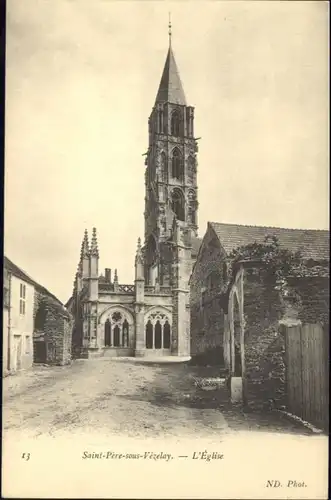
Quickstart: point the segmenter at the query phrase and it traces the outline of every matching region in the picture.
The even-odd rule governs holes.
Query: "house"
[[[227,328],[229,307],[232,308],[232,299],[234,284],[230,282],[229,256],[236,249],[255,242],[262,244],[266,237],[276,237],[281,249],[286,249],[292,252],[300,251],[304,263],[312,270],[319,266],[328,267],[329,255],[329,232],[321,230],[305,230],[241,225],[209,222],[206,233],[202,241],[190,280],[191,334],[191,355],[197,359],[201,358],[205,360],[217,359],[217,364],[228,366],[229,362],[228,342],[224,342],[224,333]],[[315,294],[315,303],[309,295],[311,288],[303,278],[292,276],[292,287],[299,286],[300,292],[304,297],[305,307],[301,307],[300,315],[308,314],[312,308],[311,304],[318,304],[321,309],[321,314],[325,314],[328,303],[328,277],[309,276],[309,284],[314,284]],[[258,275],[252,263],[246,263],[241,271],[242,275],[239,281],[245,289],[245,306],[238,304],[237,308],[244,307],[245,321],[249,320],[246,316],[254,318],[254,309],[265,302],[266,295],[260,285],[253,286],[254,275]],[[276,313],[278,299],[275,295],[267,300],[272,304],[271,309]],[[236,317],[234,328],[241,328]],[[254,268],[248,272],[248,267]],[[265,320],[270,323],[270,318]]]
[[[38,362],[54,364],[65,364],[71,361],[71,339],[72,323],[71,316],[59,299],[58,299],[8,258],[4,256],[4,281],[3,286],[4,290],[3,311],[3,373],[15,372],[21,369],[30,368],[34,362]]]

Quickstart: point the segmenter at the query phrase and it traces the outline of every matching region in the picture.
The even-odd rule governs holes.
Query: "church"
[[[145,231],[143,245],[139,237],[135,257],[135,279],[133,284],[119,284],[116,268],[113,275],[110,268],[105,269],[104,276],[99,269],[99,253],[96,228],[93,228],[91,239],[85,230],[72,296],[66,305],[74,318],[73,341],[73,357],[82,358],[105,356],[167,356],[190,357],[190,313],[189,280],[200,244],[197,234],[198,225],[197,214],[197,141],[194,135],[194,107],[187,104],[171,42],[171,26],[169,26],[169,47],[155,102],[148,121],[148,149],[145,160]]]

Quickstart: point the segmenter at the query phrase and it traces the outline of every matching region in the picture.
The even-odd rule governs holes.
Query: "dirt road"
[[[30,436],[48,435],[53,436],[61,435],[63,431],[74,433],[100,432],[104,435],[124,435],[128,437],[155,437],[159,436],[180,437],[188,437],[194,435],[211,438],[241,430],[264,430],[291,433],[305,434],[310,433],[299,425],[273,414],[261,415],[247,415],[229,405],[226,389],[206,392],[195,387],[194,378],[200,374],[200,369],[184,363],[176,364],[147,364],[142,361],[118,358],[116,359],[82,360],[76,361],[70,366],[62,367],[36,366],[31,370],[5,378],[3,383],[4,411],[3,416],[4,432],[21,431]]]

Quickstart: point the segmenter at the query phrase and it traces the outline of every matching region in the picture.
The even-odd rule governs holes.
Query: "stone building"
[[[148,121],[149,140],[145,163],[145,230],[143,247],[139,238],[135,261],[135,280],[133,284],[120,284],[116,269],[112,278],[110,268],[106,268],[104,277],[99,272],[99,253],[95,227],[90,242],[86,231],[83,240],[80,258],[72,295],[67,304],[75,319],[73,338],[73,351],[76,357],[105,356],[181,356],[186,357],[190,355],[190,328],[189,279],[199,243],[197,236],[197,142],[194,136],[194,108],[187,104],[171,44],[171,37],[167,57],[153,108]]]
[[[224,332],[228,324],[228,309],[232,310],[232,296],[235,285],[229,283],[229,256],[232,251],[242,246],[256,242],[262,244],[267,236],[276,236],[281,248],[287,249],[293,252],[300,251],[304,262],[313,269],[319,265],[328,266],[329,252],[329,232],[318,230],[304,230],[225,224],[210,222],[200,248],[190,281],[191,329],[191,355],[197,359],[201,358],[210,361],[216,360],[217,364],[229,366],[229,361],[226,341],[224,347]],[[254,283],[254,272],[246,269],[243,271],[245,287],[245,312],[248,321],[256,321],[256,305],[262,306],[257,313],[265,318],[265,328],[272,328],[273,321],[279,318],[279,298],[275,295],[271,296],[261,283]],[[318,307],[322,309],[321,314],[325,314],[325,310],[328,305],[328,300],[326,292],[328,285],[328,279],[316,276],[309,278],[309,283],[315,287],[314,299],[308,296],[311,288],[303,278],[292,277],[292,285],[300,288],[300,293],[306,297],[305,301],[306,307],[302,308],[300,315],[311,313],[314,318]],[[240,303],[235,308],[237,316]],[[268,315],[263,310],[264,304],[267,309]],[[261,321],[258,325],[258,330],[261,331]],[[234,301],[238,295],[234,295]]]
[[[71,360],[71,317],[61,302],[45,288],[31,278],[28,274],[6,257],[4,257],[4,265],[3,336],[3,373],[10,373],[22,369],[30,368],[34,362],[40,362],[56,364],[65,364]]]
[[[282,292],[270,284],[265,276],[263,263],[251,260],[242,261],[237,263],[227,291],[227,306],[224,312],[224,363],[230,374],[231,390],[239,400],[250,406],[264,406],[270,402],[278,408],[286,404],[285,355],[285,340],[286,328],[301,325],[321,325],[327,337],[329,336],[329,271],[328,264],[324,259],[318,264],[310,258],[310,264],[305,270],[304,275],[295,273],[287,279],[286,291]],[[325,256],[321,246],[318,251],[314,251],[314,259]],[[301,351],[308,345],[302,344]]]

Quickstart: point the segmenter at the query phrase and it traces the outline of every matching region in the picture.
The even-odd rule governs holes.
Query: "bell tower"
[[[169,21],[169,47],[154,106],[148,121],[149,141],[148,151],[146,156],[145,189],[145,274],[146,284],[153,285],[157,282],[161,284],[171,284],[170,253],[167,242],[171,238],[174,219],[180,221],[182,225],[196,236],[198,227],[197,214],[198,205],[197,180],[197,145],[194,136],[194,108],[187,104],[172,46],[172,38],[171,25]]]

